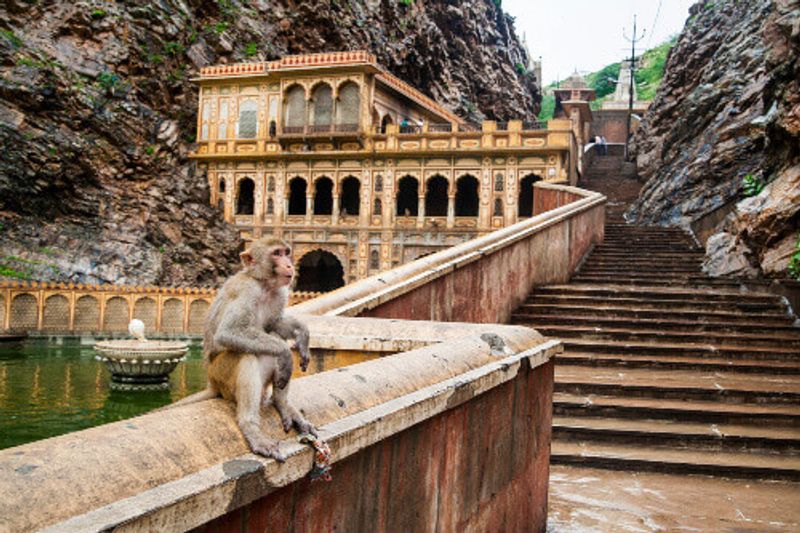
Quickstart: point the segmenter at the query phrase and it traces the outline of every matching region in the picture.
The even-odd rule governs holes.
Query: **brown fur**
[[[276,441],[267,438],[260,432],[260,406],[268,402],[267,389],[273,384],[272,402],[281,417],[284,429],[287,433],[293,425],[302,433],[316,434],[315,428],[295,409],[288,403],[288,387],[293,368],[293,358],[286,339],[293,339],[301,356],[301,368],[305,371],[310,360],[308,327],[292,317],[284,316],[283,311],[288,299],[288,290],[295,274],[288,245],[283,241],[274,237],[266,237],[252,243],[251,247],[241,254],[244,268],[225,283],[218,293],[207,318],[204,339],[204,354],[208,367],[208,388],[202,392],[188,397],[173,405],[180,405],[218,396],[237,403],[237,420],[243,434],[254,452],[283,461]]]

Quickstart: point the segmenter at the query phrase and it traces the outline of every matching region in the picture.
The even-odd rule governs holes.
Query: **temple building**
[[[471,125],[381,67],[372,54],[361,51],[288,56],[277,61],[205,67],[195,80],[199,85],[198,148],[191,154],[209,181],[212,205],[218,205],[224,218],[238,227],[245,242],[266,233],[277,233],[292,244],[300,268],[297,291],[326,291],[533,216],[533,182],[576,183],[578,155],[587,138],[567,119],[542,123],[517,120]]]

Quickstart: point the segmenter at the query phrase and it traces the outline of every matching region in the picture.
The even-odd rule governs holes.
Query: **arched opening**
[[[311,114],[312,112],[311,122],[314,131],[329,131],[332,122],[333,106],[332,90],[330,86],[324,83],[317,86],[312,93]]]
[[[335,289],[344,285],[344,271],[342,265],[334,254],[323,250],[315,250],[303,256],[299,262],[299,272],[296,287],[296,291],[327,292]]]
[[[12,298],[9,320],[10,329],[15,330],[35,330],[38,326],[38,302],[37,298],[30,294],[20,294]]]
[[[314,215],[332,215],[333,199],[333,181],[326,177],[323,177],[316,180],[315,185],[315,190],[313,212]]]
[[[383,118],[381,122],[381,133],[386,133],[387,130],[387,126],[394,123],[394,122],[390,114],[386,114]]]
[[[540,181],[541,177],[531,174],[524,177],[520,182],[518,205],[518,218],[529,217],[533,216],[534,194],[534,190],[533,186],[536,181]]]
[[[342,215],[359,215],[360,197],[360,183],[358,179],[352,176],[349,176],[342,181],[341,190],[340,211]]]
[[[448,180],[442,176],[438,175],[430,178],[427,183],[427,189],[425,197],[425,216],[437,216],[439,217],[447,216],[448,204]]]
[[[418,193],[419,185],[417,179],[411,176],[405,176],[399,180],[398,184],[397,201],[397,207],[396,216],[417,216],[418,212]]]
[[[307,183],[303,178],[295,177],[289,182],[290,193],[288,211],[288,215],[306,215],[306,199]]]
[[[176,298],[170,298],[164,302],[162,309],[161,326],[161,332],[179,332],[183,330],[183,316],[184,310],[182,301]]]
[[[336,108],[336,120],[337,128],[341,131],[354,131],[358,129],[359,121],[360,101],[359,86],[352,82],[347,82],[339,88],[338,100]]]
[[[379,254],[378,250],[372,250],[370,254],[370,270],[378,270],[380,266],[379,258]]]
[[[252,215],[254,212],[254,196],[255,186],[253,180],[249,178],[243,178],[238,183],[236,210],[236,215]]]
[[[95,331],[99,329],[100,308],[98,300],[91,296],[85,295],[78,298],[75,305],[74,329],[78,331]]]
[[[251,100],[249,100],[241,103],[239,112],[238,131],[238,138],[243,139],[247,139],[256,138],[257,134],[258,102]]]
[[[455,209],[455,215],[463,217],[473,217],[478,216],[479,207],[478,186],[478,181],[474,176],[466,175],[458,179],[456,186]]]
[[[188,331],[191,333],[203,333],[204,327],[205,319],[209,309],[209,303],[200,299],[198,299],[191,302],[189,309],[188,326]]]
[[[300,85],[294,85],[287,90],[284,97],[284,113],[283,126],[284,132],[290,133],[295,132],[302,132],[305,124],[306,105],[305,96],[305,90]]]
[[[116,296],[107,300],[105,305],[104,322],[104,330],[109,331],[120,332],[127,331],[129,320],[129,309],[128,302],[124,299]]]
[[[156,331],[157,305],[154,299],[147,297],[137,299],[134,304],[133,317],[142,321],[145,326],[145,333],[149,334]]]
[[[70,312],[68,299],[62,295],[51,295],[45,300],[43,312],[42,329],[47,330],[65,331],[69,329],[69,314]]]
[[[373,211],[373,215],[377,216],[381,216],[382,214],[382,203],[381,199],[377,198],[374,201]]]

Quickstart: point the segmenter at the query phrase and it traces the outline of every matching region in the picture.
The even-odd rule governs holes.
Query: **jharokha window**
[[[242,103],[239,111],[238,138],[243,139],[249,139],[256,138],[258,129],[257,124],[258,105],[256,101],[249,100]]]

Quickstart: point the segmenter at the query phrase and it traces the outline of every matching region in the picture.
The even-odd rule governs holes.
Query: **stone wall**
[[[61,284],[42,282],[0,282],[0,331],[22,332],[30,334],[86,335],[97,334],[110,335],[127,332],[129,321],[135,318],[143,321],[147,335],[202,335],[205,318],[216,291],[205,288],[180,288],[69,284]],[[314,297],[318,293],[291,292],[290,303],[298,303]]]

